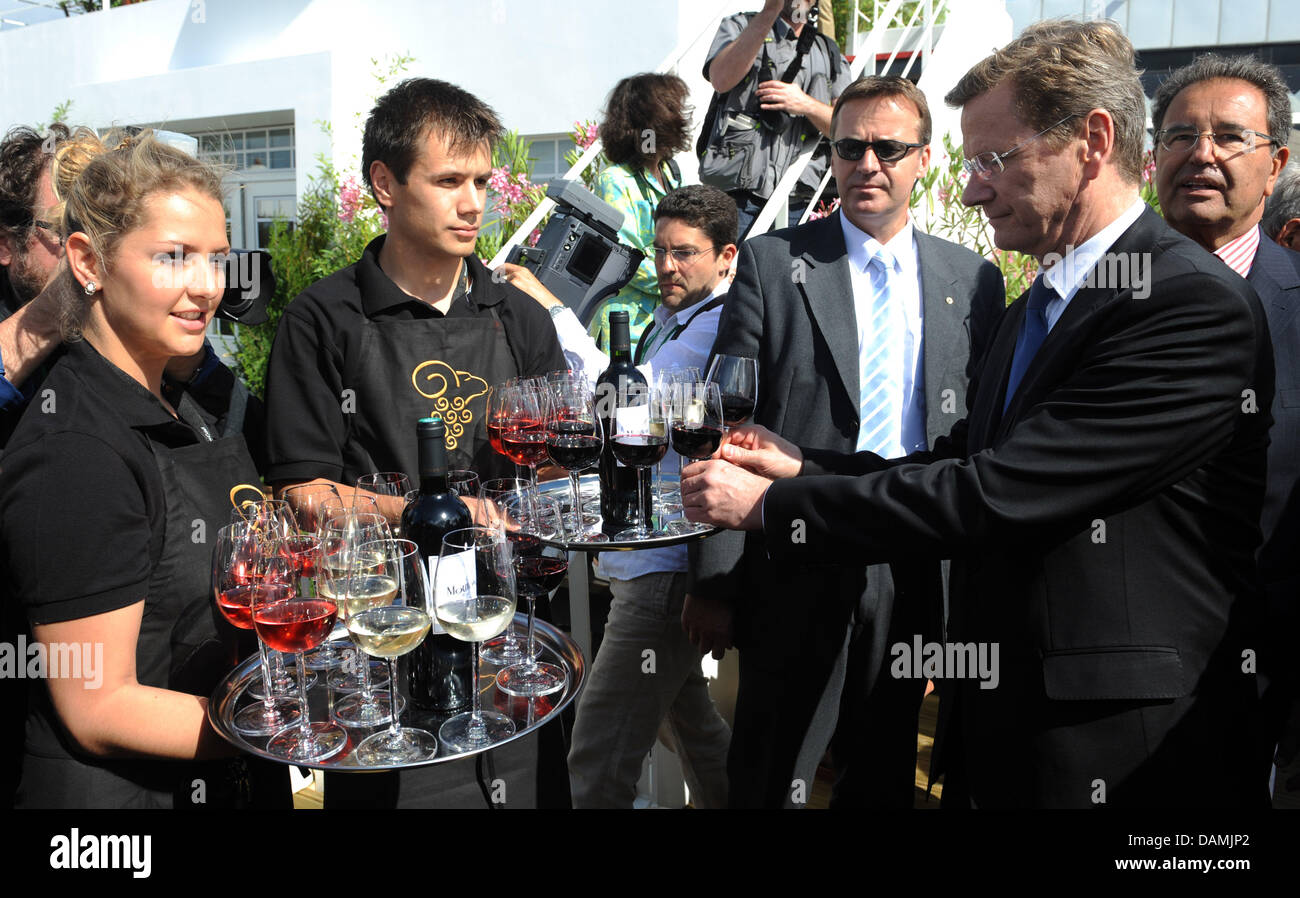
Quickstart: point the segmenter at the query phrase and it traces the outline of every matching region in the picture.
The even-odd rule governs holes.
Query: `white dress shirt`
[[[655,328],[648,331],[647,360],[637,367],[650,385],[654,384],[657,371],[696,366],[704,376],[720,320],[722,305],[706,311],[700,311],[713,299],[726,293],[730,283],[724,277],[709,296],[686,308],[671,314],[662,304],[655,309]],[[686,571],[688,567],[686,545],[665,548],[600,553],[599,572],[607,578],[625,580],[656,572]],[[600,351],[590,335],[570,309],[566,308],[553,317],[558,339],[571,367],[581,367],[593,389],[600,374],[608,367],[609,357]],[[663,460],[664,471],[676,471],[680,460],[670,446]],[[676,339],[666,339],[679,326],[690,323]]]
[[[1044,268],[1043,275],[1045,282],[1055,290],[1056,295],[1050,299],[1044,309],[1049,334],[1064,312],[1068,304],[1087,280],[1099,261],[1110,249],[1118,238],[1135,223],[1147,207],[1145,202],[1139,198],[1117,218],[1080,246],[1069,248],[1062,258]],[[1125,266],[1124,271],[1132,273],[1138,269]],[[1148,262],[1143,276],[1149,276],[1150,267]],[[1116,270],[1108,266],[1108,271]],[[1121,285],[1106,284],[1113,287]]]
[[[923,374],[923,308],[919,266],[912,224],[909,220],[902,230],[882,247],[893,262],[890,277],[890,354],[888,364],[893,406],[900,413],[888,436],[890,447],[885,457],[900,457],[928,447]],[[871,309],[875,291],[868,269],[869,263],[882,246],[877,240],[857,227],[841,212],[839,216],[846,245],[858,332],[859,358],[869,350]]]

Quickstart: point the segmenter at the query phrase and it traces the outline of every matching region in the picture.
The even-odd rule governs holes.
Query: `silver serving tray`
[[[705,529],[690,533],[639,540],[615,540],[611,538],[607,541],[598,543],[578,542],[542,537],[542,541],[545,545],[574,552],[628,551],[675,546],[709,537],[720,532],[719,528],[710,526]],[[597,476],[588,474],[579,478],[580,498],[584,505],[584,511],[599,518],[599,510],[592,504],[597,502],[599,493],[599,480]],[[541,494],[557,496],[566,514],[570,510],[571,492],[568,480],[564,479],[539,482],[538,487]],[[660,479],[663,484],[677,486],[678,474],[664,473]]]
[[[480,662],[479,679],[482,708],[509,715],[515,721],[516,733],[510,737],[474,751],[451,753],[440,741],[438,755],[426,761],[388,766],[362,766],[354,760],[352,750],[367,736],[387,729],[387,725],[375,727],[346,727],[349,741],[342,753],[322,761],[309,763],[287,761],[264,751],[270,736],[256,737],[242,735],[233,728],[232,720],[235,712],[256,701],[245,695],[245,688],[259,671],[259,656],[255,654],[241,662],[215,689],[208,708],[209,719],[219,734],[239,749],[255,756],[294,766],[341,772],[368,772],[426,766],[466,758],[526,736],[556,717],[580,692],[586,676],[587,663],[575,641],[552,625],[539,619],[536,623],[536,639],[541,651],[538,659],[563,666],[569,676],[564,690],[531,701],[500,693],[495,684],[495,675],[500,668],[485,661]],[[329,720],[333,696],[346,695],[327,688],[323,671],[318,673],[318,682],[308,692],[311,721]],[[409,705],[401,716],[401,725],[419,727],[435,734],[442,722],[453,715],[422,712]],[[514,618],[514,626],[521,640],[526,639],[527,614],[519,611]]]

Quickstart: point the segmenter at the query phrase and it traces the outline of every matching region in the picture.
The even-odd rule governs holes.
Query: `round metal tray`
[[[604,542],[570,542],[566,540],[541,538],[546,545],[572,552],[630,551],[674,546],[709,537],[722,531],[712,526],[690,533],[639,540],[616,540],[612,538]],[[581,500],[586,513],[599,517],[598,503],[599,491],[599,481],[597,475],[585,475],[579,478]],[[538,488],[541,493],[558,497],[566,515],[571,509],[571,490],[567,479],[538,482]],[[664,473],[660,479],[663,484],[676,486],[679,479],[677,474]],[[681,515],[673,515],[669,519],[677,519]]]
[[[541,651],[538,659],[561,665],[567,671],[568,681],[564,689],[550,695],[531,700],[508,695],[499,691],[495,685],[496,666],[481,660],[479,674],[479,690],[483,709],[506,714],[514,720],[517,729],[512,737],[472,751],[451,754],[440,741],[438,755],[426,761],[388,766],[362,766],[353,758],[352,751],[365,737],[386,729],[387,725],[372,727],[347,727],[348,742],[342,753],[318,762],[290,762],[265,752],[265,746],[270,737],[243,736],[233,728],[232,720],[235,713],[255,701],[245,694],[245,686],[259,673],[259,657],[255,654],[242,662],[216,687],[207,713],[213,726],[221,736],[241,750],[259,757],[295,766],[334,771],[368,772],[426,766],[469,757],[528,735],[556,717],[580,692],[586,675],[587,663],[576,643],[568,636],[539,618],[536,623],[536,638]],[[335,697],[348,694],[329,689],[323,676],[318,676],[318,682],[308,692],[311,721],[324,721],[331,718],[330,710]],[[420,711],[409,704],[401,716],[401,725],[417,727],[436,734],[443,720],[455,715]],[[515,615],[514,626],[521,640],[526,639],[527,615],[521,612]]]

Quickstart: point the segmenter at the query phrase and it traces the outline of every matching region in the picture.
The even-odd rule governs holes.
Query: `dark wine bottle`
[[[616,459],[613,449],[614,410],[621,405],[649,404],[648,383],[632,362],[628,312],[616,311],[610,314],[610,364],[597,380],[595,395],[597,411],[603,422],[606,439],[599,462],[600,506],[605,532],[613,534],[632,526],[640,505],[637,470],[624,465]]]
[[[401,522],[402,533],[417,545],[427,568],[429,591],[427,611],[432,622],[430,634],[418,647],[402,658],[409,700],[421,709],[442,712],[456,711],[470,706],[473,693],[472,646],[446,633],[438,623],[432,603],[436,569],[444,535],[451,531],[472,526],[471,514],[463,501],[449,489],[444,424],[439,417],[421,419],[417,424],[418,456],[420,483],[418,494],[404,509]]]

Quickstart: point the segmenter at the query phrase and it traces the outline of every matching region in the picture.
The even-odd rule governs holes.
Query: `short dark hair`
[[[925,95],[914,83],[905,78],[893,76],[870,75],[862,77],[851,83],[835,101],[831,124],[831,134],[835,136],[835,128],[842,108],[848,102],[873,99],[879,97],[901,97],[909,101],[916,109],[919,117],[918,130],[920,142],[929,145],[932,134],[932,120]]]
[[[1155,130],[1161,130],[1165,116],[1175,97],[1183,90],[1199,82],[1216,79],[1229,79],[1247,82],[1260,90],[1266,100],[1269,135],[1279,141],[1281,146],[1287,145],[1292,127],[1290,92],[1280,69],[1253,56],[1222,56],[1211,52],[1197,57],[1190,63],[1172,72],[1158,87],[1153,101],[1152,120]]]
[[[1285,167],[1276,180],[1272,194],[1268,197],[1261,225],[1266,236],[1274,241],[1288,220],[1300,217],[1300,165],[1290,161]]]
[[[367,187],[371,189],[370,169],[373,161],[383,161],[400,184],[404,184],[420,152],[426,134],[433,133],[444,138],[451,153],[458,154],[470,152],[485,143],[490,150],[501,136],[502,127],[497,115],[488,105],[458,86],[437,79],[411,78],[399,83],[379,99],[367,118],[363,135],[362,172]]]
[[[691,110],[687,103],[689,88],[681,78],[673,74],[643,73],[621,79],[609,95],[599,133],[605,155],[615,165],[637,164],[650,167],[689,148]],[[647,131],[654,138],[650,152],[645,151]]]
[[[1080,131],[1078,119],[1097,107],[1109,113],[1114,125],[1116,166],[1128,181],[1135,184],[1141,181],[1144,161],[1146,105],[1132,43],[1114,22],[1053,19],[1030,24],[1017,38],[973,66],[944,97],[948,106],[958,108],[1008,82],[1014,93],[1016,113],[1022,123],[1036,131],[1046,131],[1044,143],[1059,148]]]
[[[654,212],[655,223],[664,217],[683,221],[687,225],[702,230],[719,250],[728,245],[736,242],[738,233],[738,211],[734,200],[718,188],[706,185],[693,185],[672,190],[659,203]]]
[[[50,166],[54,157],[53,150],[70,138],[70,129],[62,123],[53,123],[44,134],[26,126],[18,126],[11,129],[0,143],[0,228],[16,245],[27,241],[35,217],[34,212],[40,175]],[[53,145],[49,140],[53,136]]]

